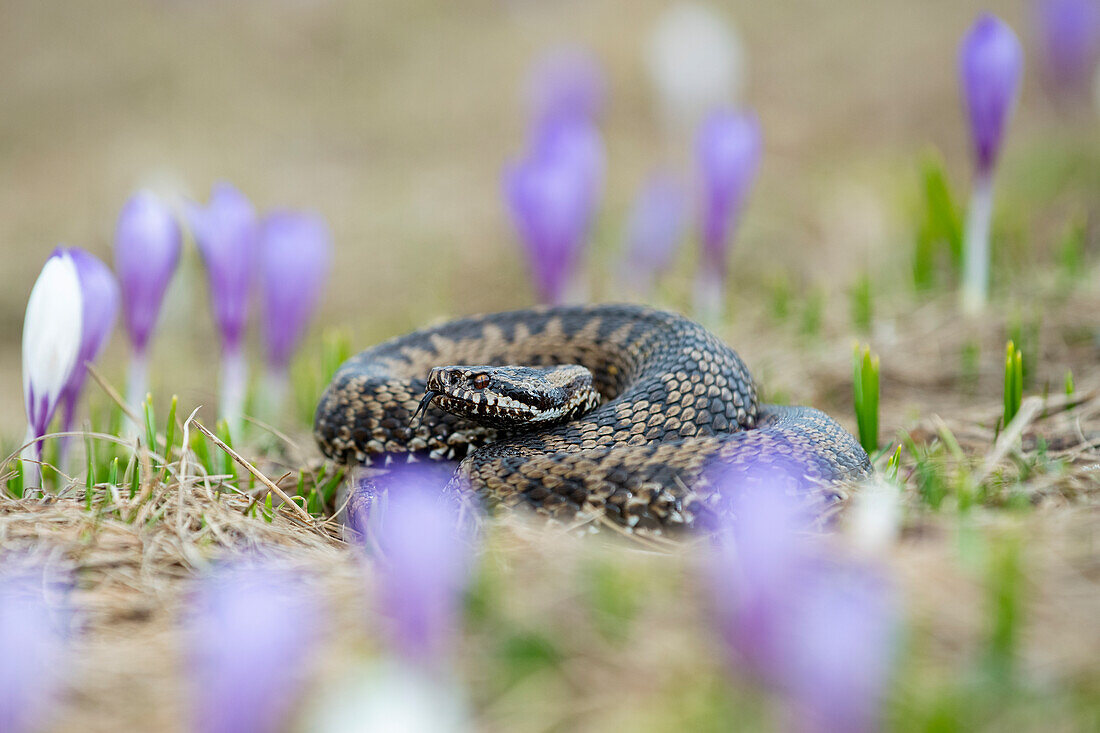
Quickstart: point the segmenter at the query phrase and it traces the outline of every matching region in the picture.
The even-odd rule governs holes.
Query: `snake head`
[[[593,386],[591,371],[579,365],[563,365],[547,367],[509,366],[486,366],[448,366],[432,368],[427,378],[425,395],[414,419],[434,400],[442,410],[487,426],[512,429],[567,421],[600,405],[600,396]]]

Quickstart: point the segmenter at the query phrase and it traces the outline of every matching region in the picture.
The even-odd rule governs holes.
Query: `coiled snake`
[[[711,466],[770,470],[798,484],[828,485],[865,476],[871,469],[866,453],[842,427],[818,409],[758,404],[753,379],[736,353],[703,327],[679,315],[632,305],[596,305],[529,309],[461,319],[390,340],[354,356],[339,369],[316,411],[315,436],[324,454],[342,463],[373,464],[399,453],[462,461],[456,474],[491,502],[512,506],[526,503],[556,518],[603,516],[630,528],[660,529],[698,525],[721,506],[720,481]]]

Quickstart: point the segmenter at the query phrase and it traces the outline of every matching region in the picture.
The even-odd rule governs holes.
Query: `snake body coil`
[[[315,436],[324,453],[339,462],[371,464],[394,454],[419,453],[438,459],[462,460],[457,474],[492,502],[511,506],[526,503],[553,517],[603,516],[631,528],[669,528],[696,525],[716,510],[720,497],[712,465],[759,469],[778,466],[786,476],[822,485],[861,477],[871,471],[867,455],[850,434],[818,409],[758,404],[753,379],[737,354],[702,326],[671,313],[625,304],[530,309],[462,319],[393,339],[358,354],[343,365],[321,399],[316,415]],[[538,366],[578,364],[588,369],[603,404],[563,424],[520,430],[493,428],[429,405],[414,429],[409,423],[424,395],[430,369],[449,364],[519,365]]]

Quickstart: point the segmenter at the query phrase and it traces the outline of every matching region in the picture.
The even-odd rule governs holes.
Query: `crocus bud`
[[[123,207],[116,226],[114,246],[114,261],[120,284],[123,309],[123,321],[132,345],[132,350],[127,383],[127,401],[134,409],[144,401],[148,388],[148,366],[147,347],[159,316],[166,289],[179,264],[181,245],[180,228],[169,207],[151,192],[142,191],[133,195]]]
[[[258,226],[254,209],[246,197],[226,182],[214,185],[209,204],[205,207],[190,203],[187,208],[188,220],[206,269],[215,323],[221,336],[222,354],[219,414],[228,422],[232,436],[239,436],[240,422],[243,411],[247,377],[247,368],[243,351],[243,342],[247,323],[252,273],[254,269]]]
[[[132,196],[124,206],[118,220],[115,236],[115,267],[121,287],[124,323],[135,351],[144,353],[157,321],[166,289],[178,265],[181,251],[181,237],[179,227],[170,209],[154,193],[143,191]]]
[[[1016,35],[1008,25],[992,14],[985,13],[980,15],[962,41],[959,54],[959,70],[965,105],[968,113],[977,172],[979,176],[989,176],[1000,152],[1002,137],[1016,104],[1023,63],[1023,53]]]
[[[735,227],[745,200],[756,178],[762,153],[762,136],[759,122],[754,113],[724,110],[712,114],[701,127],[696,144],[696,153],[701,176],[702,200],[702,252],[696,296],[697,309],[709,318],[714,318],[720,311],[726,275],[731,232]]]
[[[67,598],[70,585],[67,578],[51,578],[45,568],[28,560],[5,556],[0,563],[0,729],[6,733],[28,733],[45,729],[60,692],[66,670],[70,668],[68,639],[71,611]]]
[[[527,158],[506,168],[504,179],[504,195],[518,233],[526,252],[538,299],[545,303],[560,303],[579,264],[601,193],[604,161],[602,143],[595,127],[588,123],[571,122],[540,131]]]
[[[101,260],[78,247],[67,250],[76,267],[80,286],[83,314],[81,347],[76,363],[62,394],[63,413],[61,430],[65,433],[72,428],[76,404],[82,391],[87,374],[87,364],[95,360],[109,339],[116,320],[120,296],[118,284],[112,272]]]
[[[261,406],[270,419],[277,418],[289,387],[288,367],[319,301],[331,265],[332,251],[331,236],[324,220],[318,215],[286,211],[269,214],[260,224],[258,258],[260,282],[263,292],[263,331],[266,360]]]
[[[194,614],[189,627],[189,669],[195,703],[193,729],[202,733],[229,733],[240,731],[275,733],[284,729],[286,717],[294,705],[311,649],[319,635],[320,609],[303,580],[271,559],[248,559],[220,566],[198,582],[194,600]]]
[[[45,435],[65,387],[74,371],[81,348],[83,313],[80,280],[76,263],[68,251],[59,248],[47,261],[32,289],[26,309],[22,340],[23,392],[28,423],[27,442],[24,457],[30,460],[25,466],[24,487],[40,486],[39,462],[42,450],[40,438]]]
[[[547,54],[538,61],[529,74],[526,91],[532,124],[539,128],[564,122],[586,121],[593,122],[599,118],[605,104],[606,90],[606,80],[599,63],[587,50],[579,48],[561,48]]]
[[[382,553],[374,565],[378,578],[378,602],[382,613],[390,622],[390,637],[393,650],[407,661],[429,669],[445,668],[445,657],[459,626],[462,594],[470,574],[473,549],[473,525],[462,516],[460,503],[443,493],[447,480],[430,467],[412,464],[394,469],[383,481],[384,500],[375,499],[369,511],[357,511],[354,518],[360,525],[354,528]]]
[[[1038,0],[1035,10],[1046,77],[1057,90],[1078,91],[1087,90],[1100,55],[1100,4],[1095,0]]]
[[[980,15],[963,40],[959,51],[959,70],[965,105],[968,111],[976,173],[965,229],[962,293],[963,308],[969,312],[979,311],[987,300],[989,287],[990,231],[993,206],[993,170],[1000,151],[1003,134],[1016,103],[1023,62],[1022,50],[1014,32],[996,16],[987,13]]]
[[[640,191],[631,210],[626,231],[626,249],[622,265],[623,277],[636,292],[645,295],[650,291],[657,276],[666,271],[671,264],[677,247],[682,239],[688,215],[688,196],[680,182],[668,176],[659,174],[652,177]]]
[[[268,391],[273,390],[281,394],[272,396],[275,410],[281,404],[287,367],[317,306],[331,266],[332,252],[331,236],[325,221],[318,215],[285,211],[271,213],[261,222],[258,251],[259,276],[263,292],[263,332],[268,370]]]
[[[206,269],[214,318],[226,350],[234,351],[240,348],[247,324],[250,289],[255,261],[257,222],[253,207],[245,196],[228,183],[218,183],[213,187],[209,203],[206,208],[192,203],[187,206],[187,218]]]

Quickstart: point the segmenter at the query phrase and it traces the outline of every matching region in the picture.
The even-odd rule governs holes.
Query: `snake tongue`
[[[438,393],[431,390],[426,390],[425,394],[416,410],[410,419],[410,428],[415,428],[419,423],[419,419],[420,417]]]

